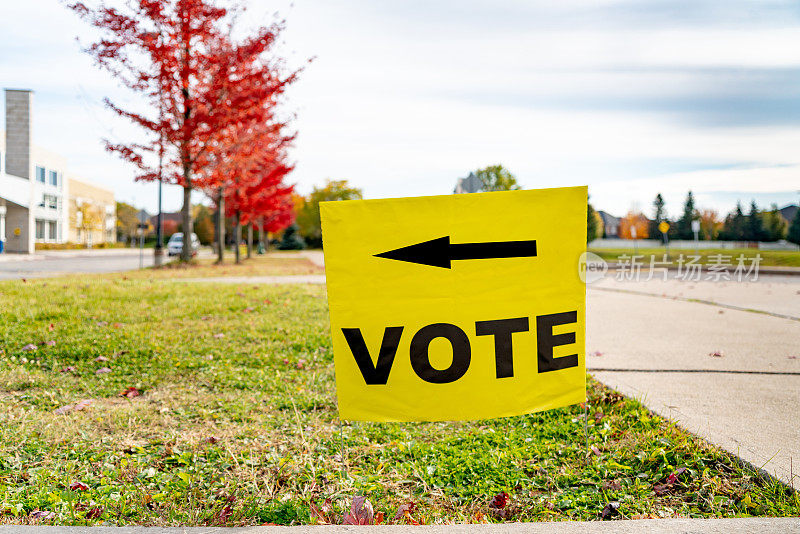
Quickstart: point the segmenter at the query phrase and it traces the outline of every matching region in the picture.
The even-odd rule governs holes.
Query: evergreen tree
[[[653,201],[654,211],[654,216],[649,225],[648,233],[651,239],[660,239],[663,241],[664,237],[658,228],[659,224],[666,218],[665,205],[662,195],[658,193]]]
[[[691,226],[692,222],[696,217],[693,193],[689,191],[685,202],[683,214],[677,222],[677,226],[676,231],[678,239],[692,240],[694,236]]]
[[[735,210],[726,217],[723,227],[723,229],[720,233],[720,239],[723,240],[739,241],[744,240],[745,236],[746,218],[743,212],[740,202],[737,202]]]
[[[749,213],[747,219],[744,234],[744,239],[748,241],[760,241],[764,238],[763,223],[757,206],[754,199],[753,201],[752,199]]]
[[[798,209],[789,227],[787,235],[787,240],[793,243],[800,245],[800,209]]]
[[[306,248],[305,242],[298,232],[298,225],[295,223],[286,228],[283,234],[282,239],[276,247],[280,250],[301,250]]]

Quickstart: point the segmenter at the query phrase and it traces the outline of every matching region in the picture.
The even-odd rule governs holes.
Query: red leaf
[[[73,411],[83,411],[91,405],[92,401],[89,399],[84,399],[75,404],[71,404],[63,406],[55,410],[54,413],[57,415],[61,415],[66,414]]]
[[[70,490],[75,491],[86,491],[90,488],[89,487],[88,485],[82,482],[78,481],[79,482],[73,482],[70,486]]]
[[[508,494],[504,491],[496,495],[495,495],[489,505],[490,508],[500,509],[505,508],[508,503],[510,498]]]
[[[363,496],[355,496],[352,501],[350,511],[344,518],[343,524],[354,525],[370,525],[374,524],[374,517],[373,508],[369,500],[368,500]]]
[[[86,513],[85,518],[88,519],[96,519],[100,517],[102,515],[103,511],[103,507],[96,507],[92,508]]]
[[[33,351],[37,349],[37,346],[34,344],[28,344],[24,346],[23,346],[21,350],[24,351]]]
[[[103,367],[96,370],[96,374],[107,374],[111,372],[111,369],[107,367]]]
[[[96,362],[104,362],[109,361],[109,358],[104,356],[99,356],[93,360]]]
[[[50,323],[48,327],[48,331],[51,331],[51,333],[54,329],[55,328],[53,323]]]
[[[62,368],[60,372],[64,373],[67,372],[75,372],[76,370],[77,369],[73,366],[68,366],[64,368]]]
[[[127,398],[132,398],[137,397],[141,395],[141,393],[137,388],[133,387],[128,387],[128,388],[120,393],[119,396]]]
[[[30,518],[45,520],[54,519],[56,516],[55,512],[50,511],[46,511],[34,510],[29,515]]]

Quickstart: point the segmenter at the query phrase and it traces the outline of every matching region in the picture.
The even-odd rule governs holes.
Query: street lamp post
[[[155,267],[160,267],[163,263],[163,258],[164,254],[163,249],[162,211],[163,163],[164,148],[163,119],[164,115],[161,77],[159,77],[159,150],[158,173],[158,208],[156,234],[156,242],[154,248],[154,263]],[[159,34],[159,41],[163,36]]]

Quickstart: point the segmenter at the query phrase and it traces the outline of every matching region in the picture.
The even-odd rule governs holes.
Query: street
[[[115,249],[69,250],[59,251],[40,251],[33,255],[16,255],[8,254],[0,255],[0,280],[49,277],[67,274],[84,274],[118,272],[137,269],[140,267],[140,248],[117,248]],[[153,248],[145,248],[141,253],[144,267],[151,267],[153,263]],[[208,254],[208,250],[201,250],[200,254],[205,258]],[[165,262],[171,260],[165,254]]]

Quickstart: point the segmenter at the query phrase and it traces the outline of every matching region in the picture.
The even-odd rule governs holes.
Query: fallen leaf
[[[107,367],[102,367],[96,370],[96,374],[107,374],[111,372],[111,369]]]
[[[75,491],[86,491],[90,488],[89,487],[88,485],[82,482],[78,481],[79,482],[73,482],[70,486],[70,490]]]
[[[326,499],[319,507],[313,501],[310,505],[310,515],[313,521],[314,521],[318,524],[332,524],[333,522],[330,516],[332,502],[330,499]]]
[[[370,525],[374,524],[374,517],[373,508],[369,500],[363,496],[354,496],[351,505],[350,512],[344,517],[343,524],[350,525]]]
[[[55,512],[49,511],[33,510],[28,516],[35,519],[45,520],[54,519],[56,516]]]
[[[48,346],[55,346],[56,344],[57,343],[53,340],[50,340],[45,343]]]
[[[124,323],[122,323],[116,322],[112,324],[113,327],[119,329],[124,327]]]
[[[251,307],[247,307],[242,310],[245,313],[250,313],[255,309]]]
[[[104,356],[99,356],[93,360],[96,362],[104,362],[109,361],[109,358]]]
[[[602,453],[599,448],[595,447],[597,446],[592,445],[590,448],[592,452],[593,453],[597,456],[601,456],[602,454]]]
[[[106,321],[98,321],[96,324],[97,326],[102,327],[108,326],[108,322]]]
[[[57,415],[62,415],[74,411],[83,411],[91,405],[92,401],[89,399],[85,399],[76,403],[63,406],[55,410],[54,413]]]
[[[92,508],[86,513],[85,518],[88,519],[95,519],[99,518],[102,514],[103,512],[103,508],[101,507],[95,507],[93,508]]]
[[[603,481],[602,486],[603,489],[607,490],[616,491],[621,490],[621,484],[619,481],[613,480],[611,481]]]
[[[207,443],[214,444],[218,442],[220,440],[216,437],[214,436],[210,436],[205,439],[205,440]]]
[[[394,518],[396,521],[401,519],[405,521],[406,524],[419,525],[419,523],[412,518],[411,514],[416,511],[416,506],[414,502],[409,502],[400,506],[397,511]]]
[[[300,359],[297,363],[296,365],[297,369],[303,369],[306,363],[304,359]]]
[[[37,346],[33,344],[28,344],[21,348],[22,351],[33,351],[37,349]]]
[[[619,514],[619,510],[620,504],[618,501],[609,501],[605,506],[600,514],[602,519],[608,519],[614,516]]]
[[[66,367],[61,369],[60,372],[64,373],[67,372],[75,372],[76,370],[77,369],[73,366],[68,366]]]
[[[384,518],[384,513],[381,511],[375,513],[375,515],[374,524],[377,525],[383,523],[385,516]]]
[[[722,351],[718,350],[710,353],[709,352],[709,356],[714,357],[723,357],[724,355]]]
[[[595,357],[599,357],[603,356],[603,353],[599,351],[594,351],[589,354],[589,355]]]
[[[218,333],[213,335],[213,338],[218,339],[225,337],[224,333]]]
[[[119,396],[127,398],[132,398],[137,397],[141,395],[141,393],[137,388],[133,387],[128,387],[128,388],[120,393]]]
[[[55,327],[53,323],[50,323],[48,327],[48,331],[52,331],[51,332],[55,329]]]
[[[505,508],[508,503],[509,499],[509,495],[504,491],[493,497],[489,505],[490,508],[500,509]]]
[[[269,299],[264,299],[263,303],[268,305],[272,304],[272,301]]]

